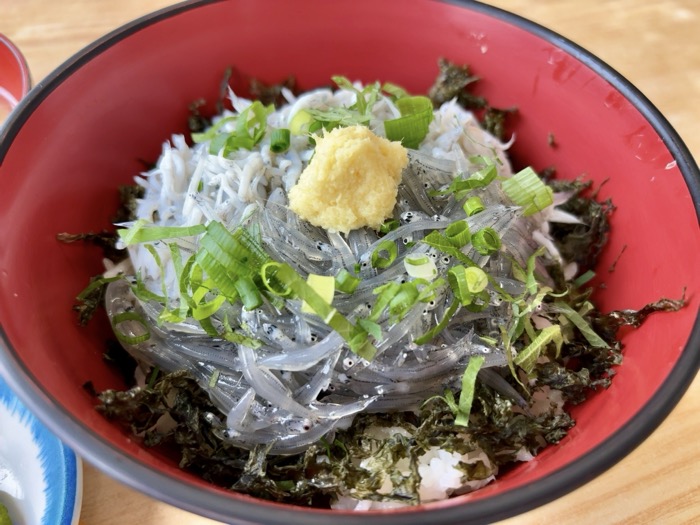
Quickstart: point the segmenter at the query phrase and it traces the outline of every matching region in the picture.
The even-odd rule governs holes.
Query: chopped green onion
[[[260,270],[260,274],[263,283],[268,290],[275,295],[282,297],[286,297],[292,295],[292,290],[285,281],[280,279],[278,275],[278,271],[281,265],[274,261],[270,261],[262,266]]]
[[[390,301],[388,306],[390,315],[398,319],[402,319],[411,308],[418,302],[419,292],[415,282],[410,281],[400,285],[399,289],[395,296]]]
[[[290,143],[290,130],[285,128],[281,128],[277,129],[274,129],[270,137],[270,150],[275,153],[282,153],[288,150]]]
[[[419,290],[419,295],[417,299],[420,302],[428,302],[436,299],[437,295],[437,290],[445,286],[446,282],[443,278],[439,278],[431,282],[421,278],[416,278],[413,282],[418,286],[422,286]]]
[[[239,114],[228,118],[227,122],[234,122],[235,126],[232,132],[217,133],[222,126],[218,123],[214,126],[213,137],[211,128],[206,133],[193,135],[193,140],[199,143],[210,139],[209,154],[216,155],[221,152],[225,156],[238,149],[246,149],[250,150],[262,140],[266,131],[268,115],[274,111],[274,105],[266,106],[256,100]]]
[[[419,345],[425,344],[434,338],[438,334],[448,325],[450,320],[456,312],[460,305],[459,301],[454,300],[440,322],[427,332],[421,336],[415,339],[415,343]]]
[[[335,286],[338,291],[348,294],[352,294],[360,283],[361,279],[352,275],[347,269],[343,268],[338,273],[335,278]]]
[[[468,217],[470,217],[484,210],[485,208],[482,199],[478,196],[468,197],[463,205],[463,209]]]
[[[552,325],[543,329],[532,342],[518,353],[514,360],[514,364],[520,366],[527,374],[531,373],[539,357],[549,342],[555,342],[558,354],[563,343],[563,338],[560,325]]]
[[[461,265],[455,265],[448,270],[448,283],[456,300],[463,305],[471,304],[473,294],[469,289],[469,285],[467,281],[466,268]]]
[[[398,118],[385,121],[384,125],[386,138],[393,141],[401,141],[405,148],[417,149],[428,133],[429,126],[433,119],[433,106],[431,101],[428,97],[422,96],[406,96],[396,100],[396,105],[402,116]]]
[[[311,129],[312,125],[316,122],[313,116],[308,111],[301,109],[295,113],[290,122],[290,134],[299,135],[316,131],[315,129]]]
[[[215,369],[210,378],[208,385],[211,389],[215,388],[217,384],[220,375],[220,371],[217,369]]]
[[[588,270],[582,274],[575,279],[572,283],[577,287],[581,287],[595,277],[595,272],[591,270]]]
[[[445,190],[433,191],[428,192],[430,196],[437,196],[454,194],[455,198],[459,200],[465,197],[468,192],[489,185],[497,177],[497,169],[493,160],[486,157],[475,157],[469,160],[482,163],[484,166],[467,177],[456,177],[450,185]]]
[[[169,248],[177,283],[181,284],[184,278],[183,275],[185,271],[185,265],[189,270],[194,263],[194,259],[191,255],[185,264],[183,264],[182,253],[178,244],[174,242],[168,243],[168,248]],[[189,298],[185,290],[179,287],[180,291],[181,301],[180,309],[183,311],[183,317],[186,313]]]
[[[214,332],[214,337],[221,337],[227,341],[247,346],[254,349],[258,348],[263,345],[261,342],[239,332],[233,331],[228,320],[228,316],[224,316],[223,325],[224,329],[223,333],[219,334],[211,327]]]
[[[380,232],[385,234],[390,232],[396,229],[400,226],[400,222],[398,220],[394,219],[389,219],[383,223],[380,228]]]
[[[207,302],[199,304],[192,309],[192,316],[195,320],[200,321],[208,318],[218,311],[226,300],[225,295],[217,295],[215,298]]]
[[[163,226],[148,226],[149,223],[143,219],[138,219],[130,228],[117,230],[122,242],[127,246],[140,243],[149,242],[173,238],[189,237],[203,233],[207,230],[205,225],[197,225],[180,227],[174,226],[169,227]]]
[[[125,311],[112,316],[111,321],[112,327],[116,337],[122,342],[126,344],[135,345],[147,341],[150,337],[150,332],[147,324],[143,317],[137,313],[132,311]],[[124,333],[117,328],[120,324],[129,321],[135,321],[143,327],[144,333],[137,335],[131,336]]]
[[[443,234],[437,231],[433,231],[421,240],[423,242],[437,249],[442,252],[455,258],[464,264],[471,266],[475,266],[475,263],[457,247]]]
[[[355,125],[366,125],[371,121],[371,116],[361,114],[351,109],[342,107],[332,107],[324,110],[316,109],[308,109],[302,110],[309,114],[312,120],[308,127],[308,132],[315,132],[322,128],[329,131],[339,127],[347,127]]]
[[[379,244],[371,255],[371,264],[373,268],[385,269],[392,265],[398,254],[398,249],[396,245],[393,241],[386,240],[379,243]],[[381,254],[387,254],[385,256]]]
[[[538,212],[553,204],[553,192],[551,188],[546,185],[531,167],[527,167],[501,183],[501,186],[504,192],[514,203],[523,208],[523,215],[528,216]]]
[[[554,302],[554,310],[560,312],[575,325],[591,346],[599,348],[609,348],[608,343],[599,336],[582,316],[567,304],[560,301]]]
[[[153,366],[155,367],[152,367],[148,382],[147,383],[147,388],[151,389],[155,386],[157,378],[160,373],[160,368],[157,366]]]
[[[469,243],[471,239],[471,233],[468,225],[466,221],[461,220],[451,223],[445,230],[444,235],[455,247],[460,248]]]
[[[377,350],[367,338],[367,332],[355,326],[341,314],[319,294],[287,264],[270,261],[261,268],[261,276],[264,284],[271,291],[280,295],[294,295],[309,305],[316,315],[339,334],[348,343],[351,350],[364,359],[371,360],[376,354]]]
[[[387,307],[393,298],[399,291],[401,284],[392,281],[373,289],[373,294],[378,296],[368,318],[370,321],[377,321],[386,307]]]
[[[477,251],[482,255],[489,255],[498,251],[501,246],[501,240],[496,231],[490,227],[486,227],[473,234],[472,239],[472,244]]]
[[[146,285],[141,278],[139,274],[137,274],[135,283],[131,287],[133,293],[139,300],[144,301],[155,301],[162,304],[166,302],[167,300],[165,296],[156,294],[147,289]]]
[[[455,419],[455,425],[468,426],[470,413],[472,407],[475,390],[476,381],[478,373],[485,361],[485,356],[471,356],[468,364],[463,374],[461,384],[461,393],[460,393],[457,413]]]
[[[382,337],[382,333],[381,326],[377,323],[368,319],[364,319],[360,318],[357,324],[370,335],[372,335],[375,340],[379,341]]]
[[[314,274],[309,274],[306,281],[309,286],[328,304],[332,304],[335,290],[335,280],[333,276],[326,276]],[[301,311],[305,313],[315,313],[315,311],[306,301],[302,305]]]
[[[84,301],[92,292],[99,288],[123,278],[122,274],[114,277],[107,278],[103,277],[97,278],[93,280],[76,296],[76,300],[80,301]]]
[[[480,268],[475,266],[465,267],[460,265],[456,265],[448,270],[448,283],[457,301],[463,306],[472,306],[468,309],[477,311],[483,309],[487,305],[482,302],[488,301],[488,296],[485,290],[489,280],[488,275]],[[478,298],[483,304],[474,302]]]
[[[380,89],[381,89],[379,83],[375,82],[364,87],[361,91],[356,88],[355,87],[350,80],[343,76],[336,75],[331,77],[338,87],[355,93],[356,97],[356,102],[349,108],[354,110],[361,115],[369,116],[371,110],[378,97]]]
[[[473,294],[477,294],[483,291],[488,284],[488,277],[485,271],[479,267],[472,266],[465,269],[464,271],[468,290]]]
[[[535,276],[536,262],[537,258],[544,254],[545,249],[542,245],[534,252],[529,256],[527,262],[526,275],[525,282],[527,291],[531,294],[536,294],[538,289],[538,284],[537,280]]]
[[[423,279],[430,281],[434,280],[438,273],[435,263],[432,259],[425,254],[409,254],[404,259],[404,266],[408,275],[414,278]]]
[[[158,252],[154,245],[150,244],[145,245],[146,250],[150,253],[154,260],[158,268],[161,275],[165,275],[165,270],[162,261]],[[161,291],[164,298],[164,303],[167,302],[167,289],[164,278],[161,282]]]
[[[210,127],[204,132],[200,133],[192,133],[192,139],[195,143],[199,143],[214,139],[217,135],[221,128],[227,123],[235,121],[237,117],[235,116],[229,116],[220,119],[214,124]]]
[[[408,92],[402,87],[397,85],[390,82],[385,82],[382,86],[382,91],[390,95],[391,98],[395,101],[402,98],[410,96]]]
[[[242,276],[233,283],[243,304],[245,309],[249,311],[253,310],[259,307],[263,304],[262,296],[256,285],[250,277],[246,276]]]

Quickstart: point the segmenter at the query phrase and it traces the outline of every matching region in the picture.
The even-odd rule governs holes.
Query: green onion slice
[[[282,297],[286,297],[291,296],[293,291],[286,280],[278,274],[282,265],[274,261],[270,261],[262,266],[260,270],[260,276],[265,287],[273,294]]]
[[[467,198],[463,205],[463,209],[468,217],[470,217],[484,210],[485,208],[482,199],[478,196],[474,196]]]
[[[551,188],[546,185],[531,167],[527,167],[501,183],[501,186],[504,192],[514,203],[523,208],[523,215],[528,216],[538,212],[553,204],[553,192]]]
[[[488,277],[485,271],[479,267],[469,267],[464,270],[467,288],[473,294],[477,294],[483,291],[488,284]]]
[[[309,112],[303,109],[301,109],[294,114],[289,124],[290,134],[299,135],[315,131],[315,130],[310,129],[315,120]]]
[[[472,244],[477,251],[482,255],[489,255],[498,251],[501,246],[501,240],[496,231],[490,227],[485,227],[472,235]]]
[[[401,320],[406,314],[416,303],[419,297],[419,291],[415,282],[410,282],[410,281],[400,285],[399,289],[395,296],[390,301],[388,306],[390,315]]]
[[[118,280],[124,277],[121,275],[110,277],[111,278],[100,277],[93,280],[76,296],[76,300],[80,301],[84,301],[93,291],[106,285],[110,283]]]
[[[396,119],[388,120],[384,122],[385,134],[387,139],[394,141],[401,141],[405,148],[417,149],[428,133],[429,126],[433,119],[433,105],[429,98],[424,96],[405,96],[396,100],[396,105],[402,116]]]
[[[247,276],[242,276],[234,282],[234,286],[246,310],[250,311],[260,307],[263,303],[263,298],[253,279]]]
[[[539,357],[550,342],[555,342],[557,349],[557,353],[559,352],[563,343],[563,338],[560,325],[552,325],[543,329],[532,342],[518,353],[514,360],[514,364],[520,366],[527,374],[531,373]]]
[[[332,304],[335,291],[335,278],[332,276],[326,276],[314,274],[309,274],[306,281],[309,286],[328,304]],[[305,300],[302,305],[301,311],[305,313],[315,313],[315,311]]]
[[[390,82],[385,82],[382,86],[382,90],[386,93],[395,101],[402,98],[410,96],[408,92],[403,88],[397,85]]]
[[[423,279],[430,281],[434,280],[438,274],[437,268],[434,261],[430,257],[425,254],[409,254],[404,259],[404,266],[408,275],[414,278]]]
[[[393,281],[377,287],[373,290],[373,294],[378,296],[368,318],[370,321],[377,321],[384,310],[399,291],[401,286],[399,283]]]
[[[121,342],[132,345],[135,345],[148,340],[150,337],[150,331],[148,325],[141,315],[132,311],[126,311],[117,314],[112,317],[111,322],[115,335]],[[143,333],[136,335],[127,335],[118,328],[119,324],[130,321],[134,321],[143,327]]]
[[[595,277],[596,273],[592,270],[588,270],[576,278],[573,282],[576,287],[580,287],[587,283]]]
[[[455,265],[448,270],[448,283],[456,300],[463,305],[471,304],[473,298],[473,294],[469,289],[469,284],[467,280],[466,268],[461,265]]]
[[[267,125],[267,117],[275,110],[273,105],[264,106],[260,101],[254,101],[251,105],[246,108],[238,115],[234,117],[235,127],[233,131],[229,133],[219,133],[210,139],[209,150],[210,154],[216,155],[222,152],[224,156],[238,149],[246,149],[250,150],[261,141],[265,134]]]
[[[396,229],[400,226],[400,222],[396,219],[389,219],[383,223],[380,228],[380,232],[385,234],[390,232]]]
[[[459,398],[458,407],[455,421],[455,425],[468,426],[470,413],[472,407],[475,390],[476,381],[478,373],[485,361],[485,356],[472,356],[463,374],[461,384],[461,392]]]
[[[591,346],[599,348],[609,348],[608,343],[599,336],[585,319],[576,311],[564,302],[558,301],[553,304],[553,310],[560,312],[575,325]]]
[[[216,387],[220,375],[220,371],[217,369],[215,369],[212,374],[209,381],[208,385],[210,389],[212,389]]]
[[[466,221],[461,220],[451,223],[445,230],[444,235],[455,247],[460,248],[469,243],[471,239],[471,233],[468,225]]]
[[[285,128],[278,129],[274,129],[270,137],[270,147],[271,151],[278,154],[287,151],[290,145],[290,130]]]
[[[393,241],[386,240],[379,243],[379,244],[371,255],[371,264],[373,268],[385,269],[392,265],[398,254],[398,249],[396,245]],[[386,256],[382,255],[386,253]]]
[[[497,169],[493,160],[488,157],[479,157],[470,158],[471,161],[481,163],[482,167],[467,177],[464,176],[456,177],[446,189],[442,190],[429,192],[429,196],[437,196],[454,194],[455,198],[460,200],[466,196],[466,194],[475,189],[482,188],[488,185],[496,179],[497,175]]]
[[[451,304],[445,315],[441,321],[426,333],[415,339],[415,343],[421,345],[426,343],[433,339],[438,334],[449,324],[450,319],[454,316],[460,305],[459,300],[454,300]]]
[[[162,226],[148,226],[150,223],[143,219],[138,219],[129,229],[119,229],[118,232],[123,243],[127,246],[140,243],[149,242],[167,239],[193,236],[206,232],[206,225],[198,225],[179,227],[174,226],[170,227]]]
[[[343,268],[338,273],[335,278],[335,288],[339,291],[346,294],[352,294],[360,283],[361,279],[357,277],[352,275],[347,269]]]

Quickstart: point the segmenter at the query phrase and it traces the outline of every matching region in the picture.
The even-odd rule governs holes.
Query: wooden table
[[[696,157],[700,160],[700,35],[700,2],[696,0],[533,0],[491,0],[490,3],[520,14],[551,28],[588,49],[614,67],[642,90],[672,123]],[[617,465],[592,482],[556,501],[501,524],[581,524],[598,523],[661,524],[700,523],[700,380],[699,376],[673,413],[647,441]],[[165,0],[0,0],[0,31],[10,37],[25,52],[35,83],[72,54],[102,35],[137,17],[172,3]],[[81,525],[164,524],[201,525],[215,523],[152,499],[115,482],[86,463],[84,470],[83,506],[80,521]]]

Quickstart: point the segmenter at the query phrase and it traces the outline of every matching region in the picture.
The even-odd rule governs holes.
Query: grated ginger
[[[302,218],[317,226],[347,234],[350,230],[366,227],[377,229],[391,214],[396,202],[397,193],[403,170],[408,162],[407,150],[398,142],[393,142],[378,136],[364,126],[357,125],[343,128],[337,128],[316,139],[316,148],[312,160],[300,176],[298,183],[288,193],[290,208]]]

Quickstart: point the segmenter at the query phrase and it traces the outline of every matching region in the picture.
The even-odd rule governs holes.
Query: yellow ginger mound
[[[288,193],[290,208],[302,218],[319,227],[344,233],[363,227],[379,228],[386,218],[390,216],[395,205],[398,187],[408,160],[406,149],[398,142],[393,142],[376,135],[365,126],[358,125],[342,128],[337,128],[317,138],[315,152],[310,163],[301,174],[298,183]]]

